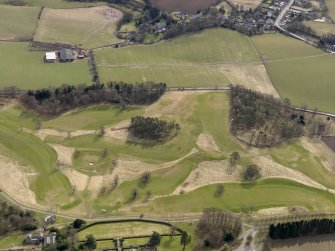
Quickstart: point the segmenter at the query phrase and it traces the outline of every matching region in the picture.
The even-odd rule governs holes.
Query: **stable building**
[[[57,57],[56,52],[46,52],[45,54],[44,61],[47,63],[52,63],[56,61],[57,59]]]
[[[59,53],[59,61],[62,62],[73,62],[74,59],[73,54],[71,49],[61,49]]]

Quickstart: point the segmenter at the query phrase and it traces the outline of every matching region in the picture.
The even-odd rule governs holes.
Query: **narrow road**
[[[290,0],[289,2],[283,9],[275,21],[274,25],[278,30],[284,34],[292,37],[302,41],[315,47],[317,47],[319,46],[315,43],[303,37],[288,31],[289,30],[284,29],[281,25],[283,19],[293,4],[294,4],[295,0]],[[335,53],[334,51],[327,49],[326,50],[327,52],[333,54]]]

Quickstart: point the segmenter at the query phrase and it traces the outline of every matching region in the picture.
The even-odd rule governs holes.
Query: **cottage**
[[[59,53],[59,58],[60,62],[72,62],[74,59],[73,54],[71,49],[61,49]]]
[[[47,224],[52,224],[56,222],[56,216],[54,215],[50,215],[46,217],[45,216],[44,223]]]
[[[45,54],[44,61],[47,63],[51,63],[55,62],[57,58],[56,53],[57,52],[46,52]]]

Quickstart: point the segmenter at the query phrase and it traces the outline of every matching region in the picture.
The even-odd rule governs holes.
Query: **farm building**
[[[44,57],[45,62],[50,63],[55,62],[57,58],[56,52],[46,52],[45,55],[45,59]]]
[[[25,244],[30,245],[37,245],[41,244],[45,245],[50,244],[54,244],[56,243],[56,239],[57,235],[56,232],[52,232],[48,234],[44,234],[42,233],[38,235],[30,235],[32,234],[27,235],[27,236],[25,240]]]
[[[72,62],[74,59],[73,54],[71,49],[61,49],[59,53],[59,58],[60,62]]]

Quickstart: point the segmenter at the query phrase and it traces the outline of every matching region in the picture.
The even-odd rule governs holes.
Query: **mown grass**
[[[0,240],[0,247],[1,249],[5,249],[10,248],[16,246],[22,246],[24,241],[26,237],[26,235],[24,234],[20,234],[16,235],[11,235],[7,236]]]
[[[31,184],[31,188],[35,192],[37,200],[42,203],[52,200],[55,202],[60,202],[66,200],[71,190],[71,186],[68,180],[65,176],[55,169],[54,165],[57,156],[55,151],[38,138],[21,130],[20,126],[31,128],[34,128],[34,117],[19,110],[14,108],[10,108],[0,112],[0,135],[1,139],[0,144],[1,154],[9,157],[19,162],[20,165],[32,168],[37,172],[37,176]]]
[[[129,107],[122,109],[115,105],[100,105],[86,108],[81,108],[75,111],[57,117],[43,122],[43,128],[51,128],[63,131],[84,130],[96,130],[103,126],[110,126],[117,123],[127,120],[136,115],[143,115],[144,111],[142,107]]]
[[[123,237],[132,236],[151,235],[153,231],[155,231],[161,234],[167,234],[171,233],[170,227],[164,225],[151,223],[137,222],[125,222],[121,223],[113,223],[101,224],[95,225],[84,230],[78,233],[78,238],[81,240],[85,239],[86,235],[93,234],[95,238],[99,239],[102,238],[108,238]]]
[[[276,162],[285,166],[296,170],[308,176],[319,183],[327,187],[331,188],[335,188],[334,180],[335,178],[335,174],[327,169],[323,166],[319,157],[313,155],[300,144],[297,142],[293,142],[287,145],[277,148],[271,150],[270,153],[272,157]]]
[[[272,207],[293,206],[300,206],[312,211],[333,211],[335,207],[334,195],[328,192],[309,187],[298,183],[282,179],[267,179],[249,185],[237,184],[224,184],[225,191],[222,197],[215,197],[216,185],[211,185],[197,189],[189,193],[183,195],[166,197],[160,198],[149,202],[147,206],[138,207],[134,207],[132,211],[137,212],[153,214],[180,213],[189,213],[200,212],[205,208],[220,208],[235,212],[241,211],[241,207],[248,205],[254,206],[255,210]]]
[[[279,92],[282,98],[289,98],[292,104],[299,106],[303,104],[312,109],[317,108],[320,110],[328,112],[334,112],[335,110],[333,103],[333,95],[334,87],[333,83],[335,79],[333,72],[335,65],[335,58],[331,55],[327,55],[322,51],[311,46],[307,45],[302,42],[277,34],[254,37],[253,39],[261,55],[267,62],[265,63],[271,78]]]
[[[232,64],[250,62],[260,62],[259,58],[250,43],[247,37],[235,32],[223,29],[213,29],[202,32],[184,35],[175,39],[148,46],[141,45],[115,49],[113,48],[105,48],[96,51],[96,55],[99,73],[102,81],[106,81],[112,77],[114,80],[133,81],[160,81],[165,82],[171,86],[206,86],[225,85],[229,82],[220,69],[224,63]]]
[[[18,7],[14,6],[10,6],[0,5],[0,17],[1,15],[0,24],[0,40],[28,40],[33,38],[34,34],[37,24],[38,15],[41,9],[37,7],[18,6]]]
[[[66,83],[74,84],[89,83],[90,79],[87,62],[86,60],[64,64],[59,63],[47,64],[43,62],[44,52],[30,52],[28,49],[29,43],[7,42],[0,42],[0,88],[7,86],[16,86],[22,89],[47,87],[52,86],[59,86]]]

